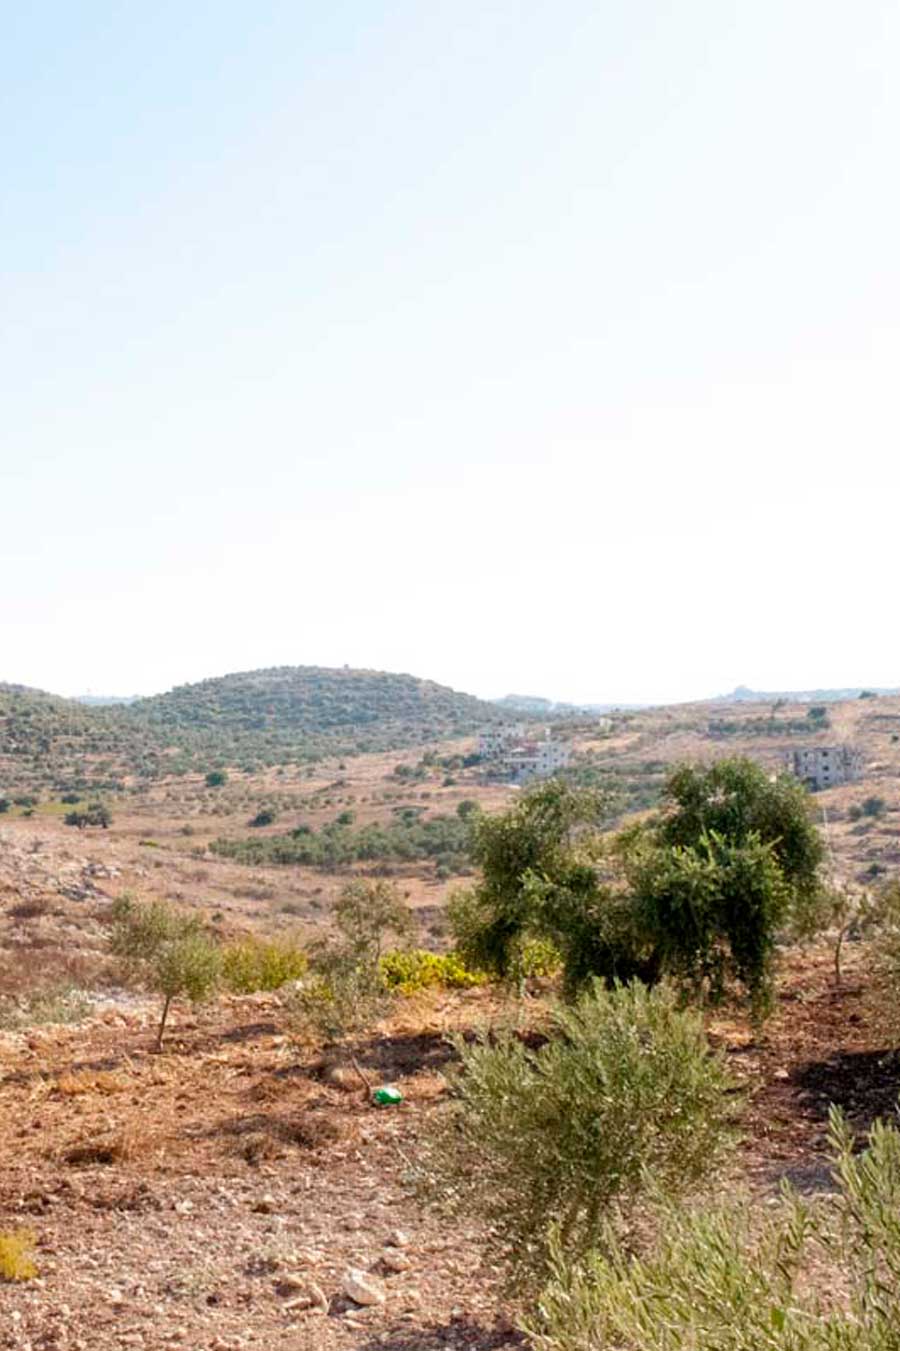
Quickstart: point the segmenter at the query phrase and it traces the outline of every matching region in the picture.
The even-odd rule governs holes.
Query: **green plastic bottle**
[[[400,1090],[392,1086],[387,1085],[377,1088],[374,1092],[373,1097],[376,1104],[380,1106],[386,1106],[397,1105],[402,1102],[403,1096]]]

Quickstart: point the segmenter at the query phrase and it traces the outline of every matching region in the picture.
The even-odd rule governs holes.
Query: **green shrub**
[[[278,989],[290,982],[301,978],[307,972],[308,962],[306,955],[293,941],[280,939],[263,940],[248,937],[224,948],[222,954],[222,982],[225,988],[238,994]]]
[[[276,812],[271,808],[262,808],[256,814],[248,823],[250,827],[257,828],[265,827],[273,824],[276,819]]]
[[[407,938],[412,928],[412,916],[396,888],[387,882],[352,881],[343,888],[333,913],[338,935],[309,946],[311,974],[290,997],[289,1005],[300,1031],[332,1046],[343,1044],[362,1078],[353,1050],[356,1037],[386,1011],[391,995],[381,969],[381,957],[388,936]]]
[[[227,781],[227,775],[225,771],[219,770],[214,770],[207,773],[205,777],[205,783],[207,787],[214,788],[224,786]]]
[[[545,938],[535,938],[526,941],[522,946],[519,956],[519,968],[524,979],[544,980],[553,978],[559,974],[562,962],[559,950],[553,942]]]
[[[664,1205],[658,1235],[647,1253],[636,1253],[612,1236],[606,1251],[574,1259],[556,1233],[551,1243],[550,1280],[527,1327],[535,1351],[682,1351],[895,1351],[900,1343],[900,1133],[895,1126],[875,1123],[866,1152],[855,1155],[853,1138],[839,1114],[832,1110],[830,1136],[840,1190],[838,1198],[806,1206],[786,1190],[777,1210],[755,1218],[748,1204],[726,1203],[703,1209]]]
[[[860,806],[862,815],[870,817],[879,817],[884,814],[886,806],[885,800],[879,796],[869,796],[863,800]]]
[[[209,997],[219,984],[221,973],[221,953],[217,944],[209,937],[201,920],[194,916],[185,916],[162,902],[139,903],[126,896],[115,902],[111,915],[111,953],[122,961],[124,974],[131,981],[160,995],[163,1002],[155,1049],[161,1050],[167,1016],[173,1000],[181,997],[195,1004]]]
[[[552,1222],[559,1221],[568,1253],[584,1253],[598,1243],[611,1214],[637,1197],[651,1183],[678,1192],[696,1187],[722,1156],[734,1107],[728,1095],[731,1084],[722,1059],[710,1052],[699,1016],[678,1006],[674,992],[663,986],[650,991],[638,983],[606,989],[596,981],[575,1006],[555,1010],[547,1043],[534,1050],[509,1031],[455,1044],[462,1065],[452,1080],[453,1101],[424,1152],[428,1188],[460,1212],[485,1222],[499,1249],[521,1279],[539,1277],[545,1267]]]
[[[773,780],[762,766],[746,758],[736,757],[709,766],[682,764],[671,772],[666,782],[664,808],[654,824],[655,833],[662,846],[696,848],[703,838],[715,834],[736,847],[755,839],[771,848],[787,888],[792,910],[817,902],[822,883],[821,870],[825,855],[824,843],[811,814],[809,794],[803,786],[787,774]]]
[[[706,990],[714,999],[720,999],[730,978],[744,985],[756,1014],[767,1012],[773,998],[773,961],[776,934],[789,912],[789,893],[771,846],[752,834],[737,844],[712,831],[691,847],[639,848],[630,855],[627,866],[640,928],[651,938],[660,967],[697,995]]]
[[[473,857],[483,873],[478,886],[451,897],[448,909],[451,929],[460,953],[469,966],[487,971],[501,979],[521,981],[523,947],[535,937],[552,942],[562,954],[569,973],[576,966],[589,965],[583,975],[602,974],[593,966],[581,962],[578,950],[593,939],[585,930],[594,927],[594,917],[606,895],[589,858],[583,857],[574,840],[577,831],[600,820],[604,800],[595,793],[571,788],[556,781],[529,789],[509,811],[496,815],[470,814],[474,827]],[[574,975],[569,983],[573,989],[577,982]]]
[[[66,814],[64,818],[64,824],[81,829],[91,826],[99,826],[106,830],[112,822],[112,817],[108,808],[102,802],[92,802],[83,810],[73,811]]]
[[[439,954],[423,949],[398,949],[384,953],[379,962],[381,975],[388,990],[407,995],[413,994],[428,988],[469,988],[483,984],[487,978],[484,973],[469,970],[457,953]]]

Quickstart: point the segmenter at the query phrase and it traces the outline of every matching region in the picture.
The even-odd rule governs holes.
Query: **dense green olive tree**
[[[567,993],[572,995],[594,975],[609,981],[638,977],[651,984],[667,973],[697,993],[718,997],[732,981],[743,987],[757,1013],[764,1012],[771,1000],[774,948],[780,930],[809,933],[823,920],[822,883],[823,844],[810,815],[806,790],[792,779],[774,777],[750,760],[732,759],[709,767],[681,766],[670,773],[661,810],[615,837],[599,837],[604,801],[554,780],[531,789],[506,813],[477,820],[473,853],[482,873],[480,884],[453,899],[449,912],[455,938],[468,963],[502,977],[515,977],[524,944],[531,936],[551,940],[562,957]]]

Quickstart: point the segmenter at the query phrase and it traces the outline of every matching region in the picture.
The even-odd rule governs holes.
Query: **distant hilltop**
[[[508,694],[493,701],[496,705],[510,712],[540,716],[573,716],[583,714],[603,714],[618,710],[631,711],[645,709],[654,706],[649,704],[635,703],[593,703],[575,704],[550,700],[542,697]]]
[[[802,703],[835,702],[865,697],[900,694],[900,688],[896,687],[888,688],[871,686],[793,691],[756,691],[745,686],[738,686],[731,693],[714,696],[712,702],[734,703],[741,702],[769,703],[779,700],[787,702]]]
[[[122,705],[127,705],[137,702],[141,696],[137,695],[125,696],[82,694],[74,697],[74,702],[95,707]]]
[[[676,703],[773,703],[779,701],[787,703],[828,703],[867,697],[900,694],[900,687],[861,686],[842,688],[825,688],[805,690],[759,691],[740,684],[729,693],[678,701]],[[571,717],[587,714],[606,714],[617,711],[632,712],[667,706],[665,701],[649,702],[595,702],[576,704],[530,695],[508,694],[492,701],[496,706],[516,715],[539,717]]]

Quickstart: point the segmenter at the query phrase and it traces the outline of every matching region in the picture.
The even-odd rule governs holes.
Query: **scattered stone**
[[[277,1204],[275,1199],[271,1194],[267,1194],[257,1199],[252,1208],[255,1213],[266,1214],[271,1214],[275,1212],[277,1208]]]
[[[286,1301],[283,1306],[284,1311],[289,1312],[306,1310],[312,1306],[312,1300],[308,1294],[300,1294]]]
[[[277,1288],[280,1294],[285,1295],[294,1295],[307,1290],[308,1283],[304,1277],[296,1273],[285,1273],[279,1277],[276,1283]]]
[[[408,1234],[404,1231],[400,1229],[394,1229],[388,1236],[386,1241],[388,1246],[398,1248],[402,1248],[408,1246],[410,1239]]]
[[[387,1247],[382,1254],[382,1259],[384,1264],[390,1271],[395,1273],[405,1271],[410,1269],[412,1265],[410,1258],[402,1251],[397,1248]]]
[[[381,1305],[386,1302],[386,1294],[382,1283],[378,1278],[352,1267],[344,1276],[343,1289],[345,1295],[355,1303],[362,1306],[372,1306]]]
[[[316,1282],[310,1281],[307,1288],[311,1301],[311,1306],[326,1314],[329,1309],[329,1301],[326,1295],[320,1286]]]

